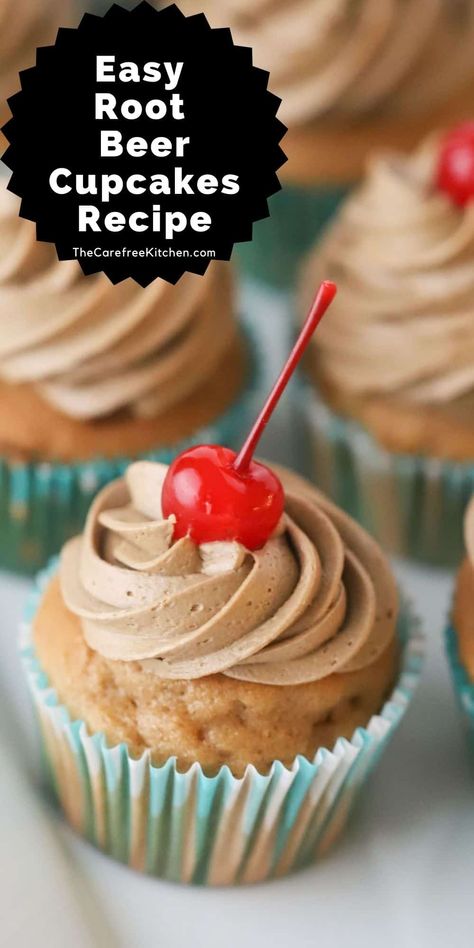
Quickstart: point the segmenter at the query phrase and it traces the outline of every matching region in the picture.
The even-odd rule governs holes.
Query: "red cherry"
[[[276,527],[284,509],[284,492],[278,477],[266,466],[251,459],[260,438],[279,399],[314,332],[336,293],[335,284],[325,281],[321,285],[296,343],[238,455],[228,448],[214,445],[205,445],[194,447],[181,453],[169,467],[162,489],[162,509],[165,517],[175,516],[174,540],[188,535],[197,543],[237,540],[250,550],[262,547]]]
[[[436,173],[436,187],[450,197],[455,204],[463,206],[474,198],[474,122],[467,122],[452,130],[446,135],[441,144]]]
[[[176,520],[174,540],[188,535],[198,544],[215,541],[236,540],[250,550],[261,548],[276,527],[284,510],[284,492],[278,477],[265,465],[252,461],[244,474],[234,468],[236,453],[228,448],[215,445],[203,445],[189,449],[176,458],[169,468],[164,482],[162,494],[162,507],[165,518],[174,513]]]

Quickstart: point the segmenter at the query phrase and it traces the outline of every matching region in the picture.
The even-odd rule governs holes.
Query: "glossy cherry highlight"
[[[449,196],[454,203],[460,206],[464,206],[474,198],[474,122],[466,122],[450,131],[441,142],[436,173],[436,187]]]
[[[284,509],[284,490],[276,474],[266,466],[252,459],[259,440],[290,378],[302,356],[315,330],[335,295],[337,289],[333,283],[323,282],[318,292],[296,343],[238,455],[228,448],[215,445],[203,445],[190,448],[178,456],[169,467],[162,489],[162,509],[165,517],[175,516],[174,540],[189,536],[198,544],[216,541],[238,541],[250,551],[262,547],[276,528]]]
[[[282,486],[277,476],[265,465],[252,461],[244,474],[239,473],[235,468],[236,453],[228,448],[215,445],[202,445],[190,449],[182,454],[171,464],[163,487],[162,498],[163,513],[166,517],[173,513],[177,519],[174,534],[175,540],[188,535],[197,543],[236,540],[250,550],[262,547],[279,522],[284,506],[284,495]]]

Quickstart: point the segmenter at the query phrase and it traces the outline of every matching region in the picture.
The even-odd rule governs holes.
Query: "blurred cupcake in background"
[[[443,564],[456,564],[462,549],[462,516],[474,486],[474,203],[474,125],[464,125],[443,137],[433,138],[411,157],[387,152],[371,159],[364,182],[341,207],[334,222],[310,256],[303,277],[302,301],[306,301],[311,286],[320,273],[338,283],[338,292],[330,317],[322,326],[306,367],[314,386],[305,389],[305,408],[312,434],[312,465],[317,482],[363,523],[393,552]]]
[[[456,696],[461,712],[471,750],[474,750],[474,493],[466,512],[464,529],[466,550],[457,575],[451,622],[446,634],[447,653]]]
[[[34,65],[36,48],[54,43],[58,28],[70,25],[72,5],[68,0],[0,0],[0,129],[8,120],[11,114],[6,100],[20,88],[19,71]],[[0,155],[8,145],[0,131]]]
[[[105,487],[90,508],[84,532],[64,546],[59,571],[54,564],[43,578],[29,610],[22,656],[38,717],[51,780],[69,822],[99,848],[135,868],[174,881],[219,885],[254,882],[280,876],[320,858],[342,831],[371,770],[388,743],[413,694],[420,673],[420,642],[416,621],[399,599],[392,572],[380,549],[364,530],[302,479],[279,467],[286,497],[283,517],[263,545],[251,551],[236,541],[195,542],[188,533],[174,539],[175,518],[165,518],[162,505],[167,467],[140,461],[128,467],[125,477]]]
[[[59,262],[54,246],[36,241],[34,225],[18,217],[18,200],[4,189],[0,192],[0,553],[0,565],[17,569],[35,570],[77,529],[96,489],[120,471],[126,459],[150,453],[167,461],[185,444],[203,437],[233,445],[246,429],[255,381],[256,359],[250,339],[244,338],[235,315],[230,264],[213,262],[204,276],[187,274],[174,286],[158,279],[145,290],[130,280],[114,286],[103,275],[84,277],[77,261]]]
[[[278,116],[290,129],[281,144],[289,162],[278,173],[284,189],[270,199],[271,218],[255,224],[253,242],[239,245],[239,254],[248,273],[282,287],[293,281],[296,265],[349,188],[362,175],[365,158],[376,147],[385,146],[410,150],[432,129],[470,116],[474,94],[474,0],[180,0],[179,7],[186,13],[204,11],[213,26],[230,27],[235,43],[253,47],[255,65],[270,71],[269,88],[283,99]]]

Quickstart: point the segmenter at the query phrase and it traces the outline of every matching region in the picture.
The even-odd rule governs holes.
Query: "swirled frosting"
[[[123,409],[145,416],[158,415],[193,392],[217,366],[236,338],[229,265],[213,261],[204,276],[187,273],[174,287],[158,278],[145,290],[130,279],[114,287],[104,275],[84,276],[77,261],[58,261],[53,245],[36,241],[34,224],[18,218],[18,201],[3,187],[0,194],[0,377],[10,383],[33,383],[45,399],[68,416],[85,420],[103,417]]]
[[[390,569],[377,545],[364,530],[300,478],[279,470],[287,489],[285,514],[276,532],[261,549],[250,552],[237,543],[208,543],[197,547],[189,537],[173,542],[173,518],[163,519],[160,494],[167,467],[153,462],[137,462],[129,467],[124,478],[107,486],[97,497],[90,510],[83,535],[70,541],[63,550],[60,569],[61,588],[66,606],[81,619],[86,644],[110,660],[142,662],[161,679],[191,679],[217,673],[247,681],[281,685],[314,681],[333,674],[357,670],[374,662],[394,638],[397,613],[397,593]]]
[[[459,208],[433,187],[436,142],[430,141],[413,157],[384,154],[371,161],[365,182],[345,203],[320,245],[316,247],[307,265],[305,297],[310,294],[320,275],[338,282],[338,294],[331,309],[331,318],[322,323],[312,350],[316,366],[325,377],[344,391],[358,395],[395,394],[411,402],[442,404],[474,390],[474,204]]]
[[[377,111],[402,115],[422,111],[435,105],[473,77],[474,0],[317,0],[185,0],[180,6],[187,13],[205,11],[212,26],[230,26],[235,43],[253,47],[255,64],[270,71],[270,88],[283,98],[279,115],[288,125],[303,123],[322,116],[357,117]]]
[[[10,114],[6,101],[9,96],[19,90],[20,84],[18,74],[21,69],[34,65],[35,51],[37,47],[53,43],[59,26],[68,24],[70,8],[69,3],[62,0],[0,0],[0,127],[7,121]]]

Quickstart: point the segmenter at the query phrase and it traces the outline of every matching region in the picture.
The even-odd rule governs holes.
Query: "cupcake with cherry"
[[[343,205],[331,227],[309,257],[302,275],[301,299],[304,303],[313,280],[322,272],[337,280],[339,289],[331,317],[321,328],[317,346],[311,347],[306,369],[312,384],[306,391],[306,405],[313,446],[312,468],[316,483],[354,515],[393,552],[445,565],[455,565],[461,556],[463,514],[474,484],[474,123],[469,123],[429,139],[410,157],[388,152],[373,156],[363,183]]]
[[[281,144],[288,160],[279,173],[283,188],[269,200],[270,218],[255,223],[252,241],[240,244],[237,251],[246,273],[277,287],[293,288],[302,258],[351,187],[362,178],[366,157],[380,146],[409,151],[433,129],[468,118],[472,112],[474,89],[474,0],[289,0],[181,0],[180,7],[186,14],[204,12],[213,27],[230,28],[235,44],[251,48],[255,65],[269,72],[269,89],[282,99],[278,116],[289,129]]]
[[[333,297],[334,285],[323,284],[291,355],[240,451],[209,443],[185,450],[168,466],[147,461],[130,464],[123,477],[105,486],[92,504],[82,534],[67,543],[59,559],[43,578],[29,610],[22,655],[42,734],[49,774],[68,821],[100,849],[142,871],[174,881],[221,885],[253,882],[280,876],[320,858],[341,832],[370,770],[389,741],[412,695],[420,671],[420,643],[416,620],[400,599],[390,566],[377,544],[364,530],[297,474],[254,460],[255,448],[288,380]]]

